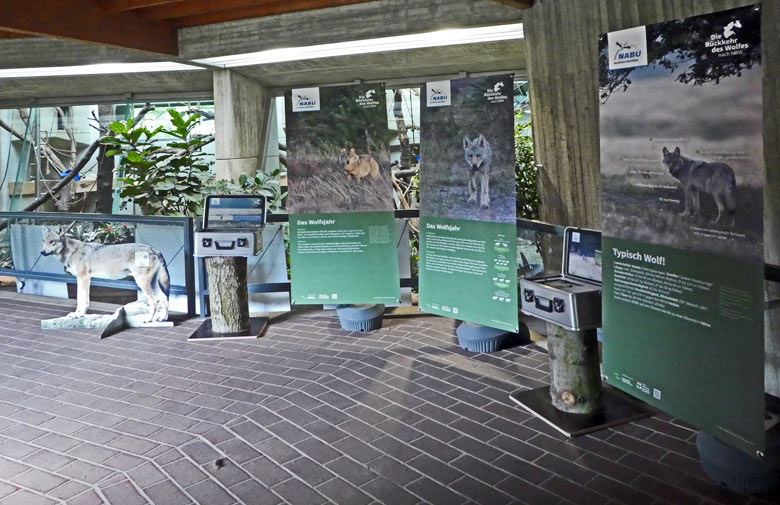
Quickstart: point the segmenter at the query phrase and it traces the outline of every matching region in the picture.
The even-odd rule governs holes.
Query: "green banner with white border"
[[[424,311],[513,332],[518,332],[516,204],[514,165],[514,127],[513,78],[510,74],[426,83],[422,90],[421,117],[420,279],[419,306]]]
[[[764,301],[763,188],[765,181],[763,152],[760,35],[761,8],[753,6],[608,33],[600,38],[600,110],[602,205],[604,372],[609,383],[751,455],[760,455],[764,448]]]
[[[388,127],[384,85],[363,85],[292,89],[285,94],[290,223],[291,301],[296,304],[330,304],[399,303],[400,291],[390,170],[389,143],[391,134]]]

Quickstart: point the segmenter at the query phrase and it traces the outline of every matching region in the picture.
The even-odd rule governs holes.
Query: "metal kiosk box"
[[[259,254],[262,249],[262,233],[266,218],[266,200],[264,196],[258,195],[208,195],[206,199],[203,220],[203,230],[196,232],[194,257],[234,256],[247,257]]]
[[[522,312],[560,326],[572,331],[597,328],[601,326],[601,282],[602,278],[601,259],[601,233],[594,230],[566,227],[564,234],[563,271],[561,275],[520,280]]]

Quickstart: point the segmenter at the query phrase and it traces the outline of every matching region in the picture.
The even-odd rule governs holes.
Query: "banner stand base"
[[[553,407],[548,386],[531,390],[513,392],[509,395],[512,400],[555,429],[570,438],[622,424],[653,415],[652,411],[645,405],[613,387],[603,383],[601,395],[599,401],[600,407],[596,412],[589,414],[573,414],[564,412]]]
[[[227,340],[248,339],[256,339],[262,337],[268,327],[269,317],[250,317],[250,326],[248,330],[242,332],[232,333],[219,333],[213,332],[212,327],[211,318],[207,318],[201,325],[187,340],[194,341]]]

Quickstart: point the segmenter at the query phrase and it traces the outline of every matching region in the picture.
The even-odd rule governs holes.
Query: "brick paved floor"
[[[333,313],[298,312],[273,323],[263,340],[232,342],[190,343],[185,339],[198,325],[194,320],[168,330],[131,330],[100,342],[97,331],[40,331],[39,319],[64,315],[68,308],[0,297],[0,505],[74,504],[158,505],[303,504],[408,504],[428,502],[441,505],[522,503],[533,504],[755,504],[768,502],[734,494],[706,480],[698,465],[692,430],[662,415],[569,441],[511,404],[507,394],[514,389],[540,387],[548,381],[547,355],[537,346],[518,347],[492,355],[470,355],[456,347],[452,320],[434,317],[387,318],[383,329],[367,336],[342,332]]]

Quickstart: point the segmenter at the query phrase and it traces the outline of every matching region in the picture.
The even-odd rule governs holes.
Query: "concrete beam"
[[[525,69],[525,43],[522,39],[511,41],[449,46],[350,56],[333,57],[236,68],[234,70],[251,77],[269,87],[278,88],[351,82],[359,79],[366,81],[411,80],[418,79],[423,80],[427,76],[450,76],[454,78],[462,72],[475,73],[521,70]]]
[[[179,53],[182,58],[194,59],[286,47],[294,47],[424,32],[441,29],[480,26],[518,22],[522,20],[522,9],[505,6],[491,0],[379,0],[369,2],[330,8],[179,29]]]
[[[158,61],[166,61],[171,58],[131,50],[74,41],[34,37],[6,39],[0,40],[0,59],[3,69],[54,66],[70,66],[111,62],[122,63]]]
[[[63,103],[93,103],[101,97],[111,97],[115,98],[131,95],[153,95],[163,97],[167,94],[186,92],[193,94],[210,92],[212,88],[211,72],[204,70],[177,72],[162,72],[104,75],[60,77],[0,79],[0,108],[40,103],[50,103],[59,101]],[[119,98],[119,103],[126,100]]]
[[[216,165],[215,172],[217,177],[237,181],[241,174],[253,175],[262,168],[268,131],[270,111],[272,110],[272,95],[265,87],[250,79],[229,70],[218,70],[213,72],[214,86],[215,136]]]

